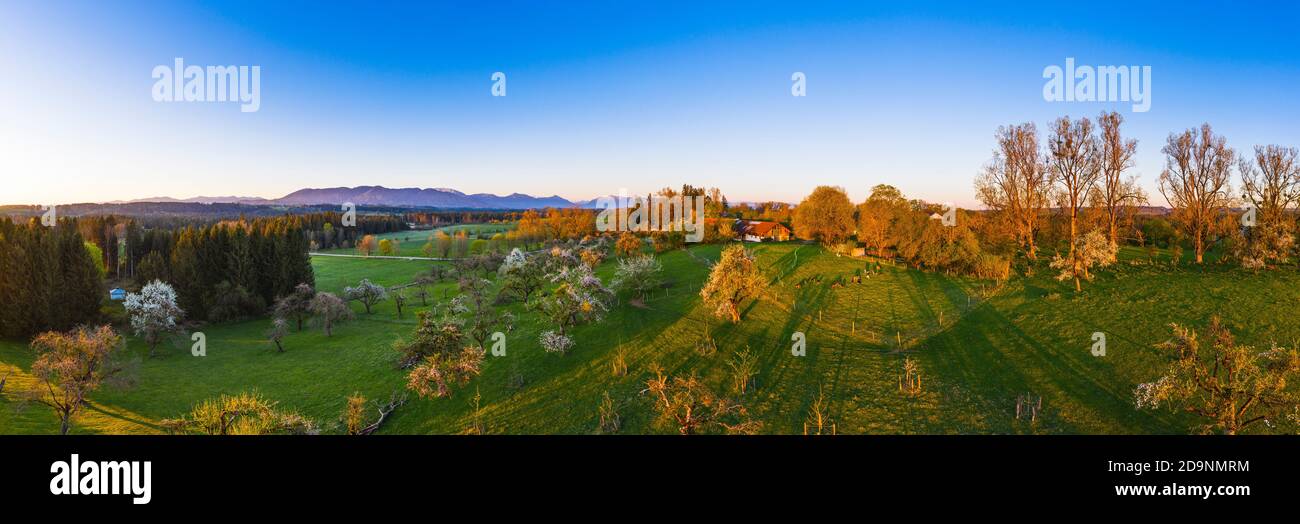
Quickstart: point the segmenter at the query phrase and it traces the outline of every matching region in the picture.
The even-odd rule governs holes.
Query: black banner
[[[427,437],[108,437],[0,437],[6,459],[0,485],[6,504],[110,509],[126,513],[220,504],[250,505],[318,501],[362,507],[382,501],[450,500],[496,506],[503,497],[567,500],[579,495],[586,504],[663,505],[666,491],[729,501],[739,497],[768,505],[797,507],[815,500],[821,506],[865,501],[930,504],[937,500],[1002,505],[1076,503],[1086,510],[1117,506],[1197,508],[1258,502],[1283,502],[1294,496],[1297,440],[1288,437],[878,436],[856,437]],[[108,476],[122,474],[117,494],[95,494],[113,489]]]

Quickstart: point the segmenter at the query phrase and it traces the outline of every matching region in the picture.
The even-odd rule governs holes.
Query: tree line
[[[0,295],[5,301],[4,307],[0,307],[0,335],[11,337],[27,336],[50,330],[64,331],[98,318],[103,293],[102,270],[89,245],[78,230],[75,219],[63,219],[50,228],[35,219],[19,224],[6,217],[0,221]]]
[[[1122,230],[1128,230],[1141,245],[1152,230],[1138,229],[1135,210],[1149,201],[1134,177],[1125,174],[1133,167],[1138,141],[1124,138],[1121,132],[1122,117],[1114,112],[1101,114],[1094,123],[1087,118],[1062,117],[1053,122],[1043,144],[1033,122],[998,128],[994,155],[976,181],[977,195],[993,213],[998,227],[989,231],[992,239],[1012,239],[1016,251],[1035,261],[1041,242],[1053,219],[1068,225],[1068,233],[1059,235],[1066,245],[1067,260],[1076,260],[1089,254],[1077,248],[1085,243],[1086,229],[1100,231],[1113,246],[1123,241]],[[1188,240],[1197,264],[1204,263],[1206,253],[1217,246],[1224,252],[1222,259],[1253,268],[1281,262],[1293,255],[1296,221],[1292,208],[1300,199],[1300,169],[1295,148],[1276,145],[1254,146],[1253,155],[1238,153],[1208,124],[1170,134],[1161,149],[1166,163],[1158,178],[1158,190],[1171,209],[1169,220],[1179,231],[1173,236]],[[1233,190],[1234,173],[1240,182],[1239,192]]]
[[[143,256],[136,269],[136,279],[140,282],[162,281],[173,284],[179,296],[179,303],[192,319],[229,320],[262,314],[277,297],[289,294],[299,284],[314,285],[314,277],[308,253],[309,244],[307,227],[311,222],[307,216],[286,216],[224,222],[204,227],[188,227],[173,231],[154,231],[153,249]]]
[[[895,186],[876,185],[867,199],[855,207],[842,187],[818,187],[789,214],[796,235],[845,254],[859,247],[879,257],[896,258],[918,268],[960,271],[987,277],[1004,276],[1013,262],[1036,263],[1044,246],[1052,251],[1051,267],[1060,270],[1060,279],[1088,280],[1092,269],[1112,263],[1119,246],[1126,241],[1145,246],[1149,240],[1181,252],[1183,240],[1189,244],[1197,263],[1204,263],[1206,252],[1218,248],[1221,260],[1256,269],[1285,262],[1297,254],[1295,205],[1300,202],[1300,166],[1295,148],[1276,145],[1255,146],[1252,156],[1238,153],[1208,125],[1170,134],[1162,148],[1166,162],[1157,184],[1171,211],[1168,217],[1141,217],[1149,198],[1131,172],[1138,143],[1121,132],[1123,118],[1117,112],[1101,113],[1096,119],[1061,117],[1051,123],[1045,137],[1032,122],[998,128],[992,157],[975,179],[976,194],[986,211],[953,210],[955,223],[940,219],[944,206],[905,198]],[[1233,190],[1234,174],[1240,179],[1239,193]]]

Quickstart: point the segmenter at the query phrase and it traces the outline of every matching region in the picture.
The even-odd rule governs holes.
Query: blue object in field
[[[110,291],[110,299],[114,301],[119,301],[124,300],[126,295],[126,291],[120,288],[115,288]]]

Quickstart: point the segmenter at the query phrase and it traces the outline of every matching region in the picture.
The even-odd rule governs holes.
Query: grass
[[[649,400],[641,393],[651,363],[661,364],[672,375],[695,373],[717,390],[727,389],[729,361],[747,347],[759,361],[754,387],[741,398],[766,433],[802,433],[812,405],[821,394],[838,433],[1185,433],[1192,422],[1180,414],[1135,411],[1131,402],[1134,385],[1158,377],[1165,362],[1152,346],[1168,338],[1170,321],[1201,326],[1216,312],[1247,344],[1290,343],[1300,335],[1300,319],[1288,314],[1300,301],[1300,275],[1287,269],[1259,274],[1218,266],[1170,268],[1165,251],[1150,265],[1143,250],[1125,249],[1119,264],[1103,271],[1077,295],[1070,283],[1053,281],[1043,268],[1034,277],[1017,279],[984,299],[982,282],[888,265],[860,283],[832,286],[836,276],[849,277],[869,263],[830,254],[814,246],[792,243],[752,245],[771,285],[759,300],[742,305],[743,320],[738,326],[713,318],[696,294],[721,246],[699,245],[660,256],[668,283],[638,307],[623,299],[604,322],[574,329],[576,347],[565,357],[541,351],[536,338],[545,327],[518,303],[505,305],[521,319],[507,338],[507,356],[487,358],[482,375],[447,399],[411,399],[380,431],[387,433],[463,433],[473,424],[470,400],[476,388],[482,395],[482,423],[490,433],[593,433],[598,423],[597,407],[607,391],[617,404],[624,433],[669,433],[672,429],[656,426]],[[286,338],[286,353],[275,353],[264,335],[269,319],[205,326],[207,357],[190,357],[187,342],[167,349],[163,358],[142,359],[135,389],[97,391],[87,412],[75,422],[75,433],[157,433],[159,420],[184,414],[197,401],[224,393],[255,390],[334,429],[348,395],[358,391],[377,400],[404,389],[404,375],[394,367],[393,342],[413,330],[418,302],[399,320],[390,300],[357,318],[327,337],[314,327]],[[0,341],[0,376],[12,372],[0,403],[0,433],[52,433],[59,427],[49,410],[38,405],[17,412],[19,390],[32,387],[30,350],[20,341]],[[336,292],[364,277],[389,286],[408,282],[431,262],[318,257],[313,260],[319,289]],[[912,398],[901,394],[896,384],[907,356],[919,362],[925,392]],[[1016,395],[1043,396],[1043,412],[1036,424],[1014,419]],[[1089,350],[1094,331],[1107,333],[1107,356],[1094,358]],[[791,336],[798,331],[806,335],[807,356],[791,356]],[[694,349],[707,335],[719,348],[707,356]],[[620,356],[627,362],[628,374],[615,377],[611,366]],[[455,292],[448,282],[434,290],[439,301]],[[608,281],[615,265],[608,261],[596,273]],[[143,357],[144,345],[131,338],[130,352]]]
[[[436,231],[442,231],[450,235],[454,235],[462,231],[466,232],[470,239],[481,238],[487,239],[496,233],[504,233],[517,227],[515,223],[483,223],[481,224],[458,224],[429,229],[398,231],[374,235],[377,242],[385,239],[397,241],[399,245],[398,256],[423,256],[421,249]],[[333,254],[358,255],[363,254],[354,247],[349,248],[338,248],[319,250],[320,253]]]

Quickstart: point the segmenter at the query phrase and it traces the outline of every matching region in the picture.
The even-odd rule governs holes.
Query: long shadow
[[[1015,395],[1028,392],[1041,395],[1050,406],[1067,410],[1056,412],[1050,423],[1057,426],[1056,430],[1067,432],[1103,432],[1124,428],[1156,432],[1170,431],[1165,420],[1136,412],[1125,391],[1117,392],[1091,370],[1077,364],[1027,333],[990,304],[979,306],[951,328],[927,340],[927,345],[938,349],[927,355],[926,362],[948,380],[955,380],[998,408],[995,412],[1007,411]]]
[[[119,413],[111,412],[105,410],[97,404],[92,403],[87,407],[92,411],[96,412],[108,417],[132,423],[141,426],[150,428],[161,432],[162,428],[153,422],[142,419],[125,416]]]

